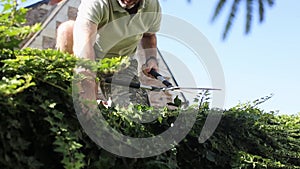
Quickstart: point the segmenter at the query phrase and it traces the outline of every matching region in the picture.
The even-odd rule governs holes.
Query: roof
[[[47,4],[51,1],[49,0],[43,0],[39,1],[27,6],[24,7],[26,8],[34,8],[43,4]]]

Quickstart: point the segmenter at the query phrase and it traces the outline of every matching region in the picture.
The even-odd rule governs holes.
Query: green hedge
[[[72,169],[81,168],[95,169],[122,168],[142,168],[146,169],[159,168],[181,168],[185,169],[196,168],[218,168],[222,169],[233,168],[300,168],[300,115],[274,115],[274,113],[266,113],[254,106],[258,101],[252,104],[241,105],[224,111],[222,119],[214,134],[203,144],[198,143],[198,137],[209,111],[208,104],[200,107],[194,127],[182,142],[171,150],[158,156],[146,158],[134,159],[119,157],[110,153],[93,143],[80,126],[73,105],[71,86],[71,81],[73,77],[72,70],[77,60],[70,55],[51,50],[38,50],[34,49],[12,50],[1,49],[0,54],[0,120],[0,168],[6,169],[41,168],[53,169],[64,168]],[[128,135],[152,135],[166,130],[178,115],[178,111],[162,111],[163,116],[148,124],[136,124],[123,117],[129,112],[112,109],[103,112],[111,126]],[[136,105],[135,109],[148,109],[150,108]]]
[[[55,169],[63,168],[70,169],[77,169],[81,168],[92,169],[144,168],[172,169],[179,168],[188,169],[195,168],[199,169],[214,168],[226,169],[233,168],[300,168],[300,115],[283,115],[277,116],[272,113],[266,113],[254,106],[268,98],[263,98],[250,104],[240,105],[223,112],[223,117],[214,134],[203,144],[198,143],[198,138],[209,111],[208,97],[204,95],[203,101],[197,112],[196,123],[185,139],[169,151],[154,157],[135,159],[123,158],[110,153],[98,146],[85,134],[78,121],[73,105],[71,83],[73,76],[72,70],[77,61],[73,56],[53,50],[42,50],[32,49],[16,50],[22,41],[40,28],[39,23],[31,27],[24,26],[26,10],[22,8],[17,8],[17,1],[2,0],[3,7],[0,17],[0,138],[0,169],[36,169],[40,168]],[[167,130],[178,115],[178,111],[162,110],[157,120],[146,124],[137,124],[130,121],[126,115],[133,112],[128,110],[118,110],[113,108],[101,113],[106,117],[110,126],[129,136],[152,136]],[[103,60],[98,67],[91,66],[105,72],[113,72],[125,63],[119,64],[120,57],[112,60]],[[142,110],[151,111],[151,107],[137,105],[132,109],[138,112]],[[90,62],[83,61],[83,65],[90,65]]]

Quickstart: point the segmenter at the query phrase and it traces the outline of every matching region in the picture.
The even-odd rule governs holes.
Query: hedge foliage
[[[26,22],[25,16],[27,12],[27,9],[18,7],[18,4],[20,1],[12,0],[0,0],[1,9],[0,18],[0,48],[7,48],[11,49],[19,47],[20,43],[25,39],[27,38],[33,33],[39,30],[41,26],[40,25],[39,23],[35,24],[32,26],[25,26]],[[22,1],[26,1],[24,0],[20,0]]]
[[[40,168],[55,169],[63,168],[68,169],[107,169],[130,168],[135,169],[139,168],[150,169],[154,168],[163,169],[174,169],[178,168],[187,169],[195,168],[199,169],[214,168],[226,169],[231,168],[300,168],[300,115],[276,115],[272,112],[267,113],[255,106],[259,103],[264,101],[268,98],[263,98],[252,103],[237,106],[228,110],[224,110],[221,122],[213,135],[203,144],[198,143],[198,137],[209,111],[208,97],[204,94],[201,104],[197,110],[196,123],[185,139],[169,151],[157,156],[147,158],[133,159],[120,157],[110,153],[95,144],[85,133],[79,123],[73,106],[71,82],[74,77],[72,71],[77,61],[73,56],[53,50],[26,49],[20,50],[16,49],[24,38],[39,27],[23,27],[25,9],[21,9],[17,12],[16,1],[6,0],[1,0],[4,4],[4,12],[0,16],[0,122],[0,169],[36,169]],[[163,109],[157,119],[150,123],[144,124],[137,124],[128,119],[128,114],[145,110],[150,111],[151,107],[137,105],[131,109],[138,111],[111,109],[102,112],[109,124],[120,132],[130,136],[151,136],[166,130],[170,127],[178,115],[179,111]],[[107,61],[100,66],[104,72],[111,71],[119,66],[117,60]]]
[[[47,50],[27,49],[14,51],[2,49],[1,53],[0,84],[0,114],[1,120],[0,129],[0,168],[73,168],[186,168],[292,168],[300,168],[300,115],[274,115],[274,113],[266,113],[254,106],[259,100],[252,104],[241,105],[224,111],[222,119],[217,129],[211,138],[202,144],[198,143],[198,137],[208,113],[208,104],[200,107],[195,125],[186,138],[171,150],[158,156],[142,159],[133,159],[118,157],[100,148],[85,134],[78,121],[74,110],[71,90],[72,70],[77,60],[68,54],[64,54],[54,50]],[[129,135],[142,135],[159,133],[169,128],[179,112],[165,110],[160,118],[149,124],[139,124],[131,123],[125,116],[130,112],[125,110],[121,111],[111,110],[104,113],[112,126]],[[147,108],[137,106],[136,109]]]

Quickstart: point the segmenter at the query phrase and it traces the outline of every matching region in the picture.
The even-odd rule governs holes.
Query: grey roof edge
[[[40,1],[39,1],[30,5],[23,7],[26,8],[33,8],[39,5],[43,4],[47,4],[51,1],[49,0],[42,0]]]

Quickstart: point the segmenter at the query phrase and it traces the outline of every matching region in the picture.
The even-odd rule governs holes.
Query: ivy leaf
[[[182,101],[183,100],[179,99],[178,95],[174,98],[173,103],[167,103],[167,104],[172,106],[179,107],[182,105]]]

